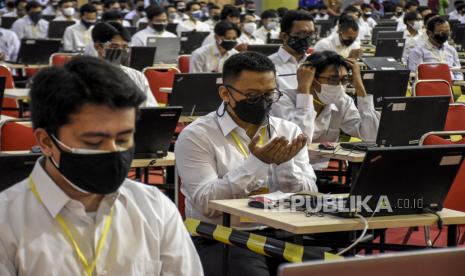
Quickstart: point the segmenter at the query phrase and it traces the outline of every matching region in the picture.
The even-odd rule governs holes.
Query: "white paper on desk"
[[[295,193],[284,193],[281,191],[277,191],[272,193],[266,194],[262,194],[258,195],[250,196],[250,198],[262,197],[272,201],[278,201],[290,198],[290,196],[294,194]]]

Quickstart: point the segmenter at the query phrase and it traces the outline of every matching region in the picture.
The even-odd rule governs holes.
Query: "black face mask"
[[[235,40],[222,40],[220,44],[221,47],[227,51],[231,50],[232,49],[237,45],[237,41]]]
[[[139,12],[143,12],[145,8],[144,6],[137,6],[137,11]]]
[[[166,24],[152,23],[150,26],[157,32],[163,32],[166,28],[167,25]]]
[[[403,13],[404,12],[396,12],[396,15],[400,17]]]
[[[294,36],[290,35],[288,41],[287,40],[287,45],[295,51],[300,54],[304,54],[310,46],[311,44],[311,37],[306,37],[302,38],[297,36]]]
[[[212,17],[213,21],[217,21],[216,22],[220,20],[220,16],[219,15],[215,15]]]
[[[96,24],[96,22],[89,21],[82,19],[81,18],[81,22],[83,26],[87,29],[88,29],[92,26]]]
[[[13,2],[9,2],[8,1],[7,6],[9,9],[14,9],[15,7],[15,3]]]
[[[58,165],[51,157],[51,162],[64,177],[75,186],[87,192],[97,194],[107,194],[115,192],[123,183],[130,169],[135,147],[123,151],[91,154],[83,154],[73,153],[65,151],[59,146],[57,141],[52,137],[54,143],[60,152],[60,161]]]
[[[253,124],[258,125],[262,124],[269,115],[271,108],[272,103],[268,102],[265,97],[260,96],[252,99],[247,99],[237,102],[235,107],[233,107],[234,112],[238,118],[245,122]]]
[[[443,44],[447,41],[449,37],[449,33],[442,33],[438,34],[434,34],[433,37],[433,38],[437,43],[442,45]]]
[[[37,24],[40,20],[42,17],[42,13],[40,12],[33,12],[29,14],[29,17],[31,21],[35,24]]]
[[[347,47],[348,47],[354,43],[355,41],[355,39],[343,39],[341,35],[339,37],[341,44]]]
[[[326,13],[319,13],[320,17],[325,17],[326,15]]]
[[[129,54],[127,51],[120,49],[105,49],[105,60],[106,60],[113,64],[118,65],[128,66],[129,62]]]

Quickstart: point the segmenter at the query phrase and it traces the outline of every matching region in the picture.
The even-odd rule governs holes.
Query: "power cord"
[[[434,215],[438,218],[437,225],[439,232],[435,238],[432,243],[432,246],[434,246],[437,241],[442,233],[443,227],[443,221],[441,217],[438,212],[436,212],[428,208],[423,209],[424,212],[429,213]]]
[[[357,216],[364,224],[364,228],[359,238],[358,238],[349,246],[336,254],[337,255],[339,256],[342,255],[350,250],[363,240],[367,232],[369,225],[367,219],[360,215],[361,214],[356,213],[355,216]]]

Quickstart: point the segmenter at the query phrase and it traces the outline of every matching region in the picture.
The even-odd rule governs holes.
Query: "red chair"
[[[148,67],[143,70],[144,74],[148,80],[150,88],[152,92],[158,103],[167,104],[168,102],[168,94],[166,93],[160,92],[160,88],[172,88],[174,80],[174,75],[180,73],[178,69],[173,67],[167,69],[152,67]]]
[[[454,104],[450,104],[449,107],[445,125],[444,131],[464,131],[465,129],[465,104],[461,103],[456,103]]]
[[[435,79],[433,80],[419,80],[415,82],[414,86],[413,95],[416,96],[450,96],[450,102],[454,104],[454,99],[451,88],[450,84],[446,81],[444,80]]]
[[[3,109],[2,114],[7,116],[14,117],[19,117],[19,108],[18,104],[16,100],[7,98],[5,97],[3,101],[3,105],[4,111]],[[14,85],[13,77],[12,73],[9,68],[3,65],[0,65],[0,76],[2,77],[6,77],[6,81],[5,86],[6,89],[11,89],[15,88]]]
[[[12,120],[3,122],[0,128],[0,151],[10,151],[29,150],[37,144],[33,135],[33,130],[31,126],[26,124],[31,122],[16,120]]]
[[[447,81],[452,87],[453,83],[450,69],[448,65],[444,63],[422,63],[424,64],[419,64],[417,68],[417,80],[432,80],[434,79],[443,80]]]
[[[190,59],[190,55],[180,55],[178,58],[178,67],[181,73],[189,73],[189,67]]]
[[[55,53],[50,56],[49,65],[52,66],[62,66],[64,65],[72,59],[77,54],[67,53]]]

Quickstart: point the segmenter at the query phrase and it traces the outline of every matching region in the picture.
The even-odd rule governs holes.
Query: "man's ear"
[[[280,39],[287,43],[288,38],[289,36],[288,34],[284,32],[280,32],[279,37]]]
[[[37,143],[40,147],[43,154],[48,157],[52,155],[53,149],[53,142],[45,129],[39,128],[34,130],[33,134],[35,139]]]
[[[226,103],[230,103],[230,95],[228,89],[223,85],[222,84],[219,88],[219,95],[222,100]]]

